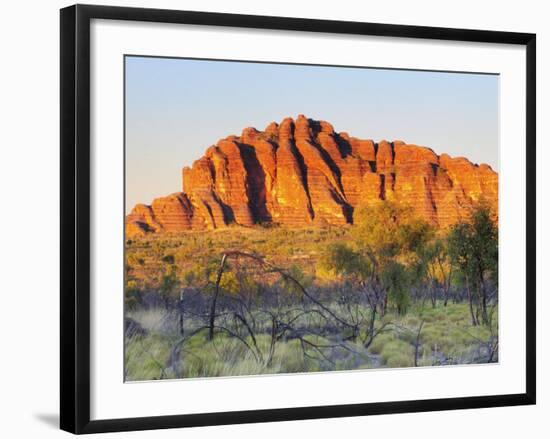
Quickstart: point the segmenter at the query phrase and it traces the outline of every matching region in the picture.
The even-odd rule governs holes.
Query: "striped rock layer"
[[[392,200],[410,205],[419,216],[436,226],[446,227],[466,217],[472,204],[483,198],[496,210],[498,203],[498,174],[485,164],[477,165],[462,157],[452,158],[446,154],[438,155],[430,148],[407,144],[401,141],[390,142],[383,140],[378,143],[335,132],[331,124],[324,121],[315,121],[300,114],[296,119],[286,118],[279,124],[273,122],[262,131],[246,127],[240,136],[232,136],[222,139],[206,150],[204,156],[182,171],[183,191],[155,199],[151,205],[137,204],[126,218],[126,231],[128,236],[145,234],[151,232],[173,232],[216,229],[233,224],[248,226],[260,223],[274,223],[298,227],[310,225],[341,225],[353,223],[354,210],[359,206],[371,204],[379,200]]]

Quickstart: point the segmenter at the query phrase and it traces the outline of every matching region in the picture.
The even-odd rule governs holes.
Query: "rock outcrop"
[[[182,171],[183,191],[155,199],[150,206],[137,204],[126,218],[126,236],[142,235],[150,233],[216,229],[232,224],[247,226],[269,222],[293,226],[324,224],[340,225],[353,223],[353,214],[356,207],[382,200],[392,200],[410,205],[420,217],[439,227],[446,227],[467,216],[469,208],[482,197],[496,209],[498,204],[498,174],[487,165],[477,165],[462,157],[452,158],[446,154],[439,156],[429,148],[407,144],[401,141],[374,141],[355,138],[345,133],[336,133],[329,122],[311,120],[300,114],[296,119],[286,118],[279,124],[273,122],[262,131],[246,127],[240,136],[232,136],[222,139],[206,150],[204,156]]]

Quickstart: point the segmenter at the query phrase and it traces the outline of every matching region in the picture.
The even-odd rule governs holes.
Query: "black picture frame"
[[[75,5],[60,10],[60,57],[61,205],[61,275],[60,423],[61,429],[77,434],[166,428],[356,416],[536,404],[535,306],[536,224],[536,114],[536,34],[351,22],[184,11],[85,5]],[[90,23],[91,19],[121,20],[299,31],[444,40],[522,45],[526,47],[526,188],[526,294],[526,392],[515,394],[437,399],[229,412],[96,420],[90,420],[90,124]]]

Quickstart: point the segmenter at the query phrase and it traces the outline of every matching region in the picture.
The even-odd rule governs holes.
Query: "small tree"
[[[486,202],[482,201],[475,205],[467,221],[459,223],[452,227],[448,237],[449,253],[452,261],[459,270],[461,275],[464,280],[469,300],[473,326],[479,323],[479,315],[481,315],[481,321],[485,324],[489,324],[489,317],[487,309],[489,297],[489,284],[498,285],[498,228],[489,206]],[[474,292],[475,296],[476,313],[474,315]]]
[[[425,222],[415,217],[410,207],[390,201],[382,201],[370,206],[359,208],[354,218],[355,223],[352,234],[359,248],[359,252],[368,260],[372,271],[370,281],[382,298],[381,315],[385,313],[389,299],[394,303],[399,313],[405,313],[410,301],[410,287],[419,280],[421,275],[419,252],[425,245],[432,231],[431,227]]]
[[[160,287],[160,293],[166,307],[169,307],[171,297],[173,296],[174,292],[179,284],[176,271],[176,267],[174,265],[170,265],[165,271],[166,272],[162,275]]]
[[[373,280],[375,272],[369,259],[360,252],[353,249],[347,245],[338,243],[329,246],[319,261],[320,268],[326,272],[331,273],[335,278],[339,278],[352,285],[354,290],[352,294],[347,294],[342,290],[339,299],[339,303],[352,329],[351,339],[355,339],[361,331],[365,334],[364,343],[367,348],[371,344],[375,336],[375,323],[378,312],[382,305],[383,296],[380,294],[380,290]],[[364,305],[371,309],[367,317],[360,308]]]
[[[423,274],[427,281],[432,307],[435,308],[437,303],[438,291],[442,290],[444,299],[444,306],[447,306],[451,284],[453,269],[447,249],[446,242],[442,239],[438,237],[434,237],[418,252],[421,259]]]
[[[175,263],[175,259],[173,255],[165,255],[162,259],[164,266],[162,275],[160,281],[160,286],[159,290],[162,298],[166,307],[168,307],[170,303],[170,300],[175,290],[179,284],[179,281],[177,275],[177,269]]]
[[[489,324],[489,319],[487,309],[489,294],[488,287],[489,281],[498,285],[498,229],[495,222],[492,218],[491,210],[488,204],[484,202],[480,202],[475,208],[472,213],[471,220],[472,229],[471,242],[471,255],[473,262],[473,274],[476,280],[476,286],[481,303],[481,309],[482,319],[484,324]]]
[[[408,289],[410,285],[410,274],[404,265],[394,261],[386,265],[382,275],[383,281],[387,288],[389,301],[396,306],[398,314],[405,314],[410,304],[410,295]]]

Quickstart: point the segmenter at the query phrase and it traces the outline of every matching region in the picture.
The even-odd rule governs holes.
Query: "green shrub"
[[[412,365],[413,357],[413,350],[411,345],[401,340],[396,339],[385,344],[382,349],[381,354],[382,359],[387,365],[392,364],[401,364]],[[390,366],[388,367],[398,367],[398,366]],[[404,358],[409,359],[405,361]],[[400,368],[405,366],[399,366]]]
[[[396,353],[387,359],[386,364],[387,366],[391,368],[402,367],[410,367],[414,365],[413,360],[410,355]]]
[[[385,345],[389,343],[395,339],[394,333],[384,333],[380,334],[374,339],[369,348],[369,352],[378,356],[382,351]]]

